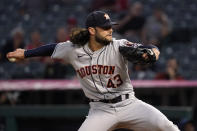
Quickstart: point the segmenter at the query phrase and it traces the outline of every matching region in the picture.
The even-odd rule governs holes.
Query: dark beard
[[[102,37],[97,33],[95,36],[95,41],[103,45],[107,45],[111,43],[113,41],[109,40],[108,40],[103,37]]]

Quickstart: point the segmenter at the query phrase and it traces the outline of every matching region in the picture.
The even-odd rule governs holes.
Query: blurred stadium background
[[[71,66],[57,61],[53,61],[48,58],[36,58],[28,60],[22,63],[9,63],[5,57],[6,53],[20,47],[30,49],[48,43],[55,43],[69,40],[69,32],[74,27],[84,27],[84,22],[88,13],[93,10],[103,10],[109,13],[112,19],[119,22],[120,26],[114,28],[114,36],[117,38],[125,38],[131,41],[147,44],[154,44],[158,46],[161,52],[160,59],[155,65],[149,67],[136,65],[129,63],[129,70],[130,76],[135,88],[136,96],[140,99],[155,106],[165,114],[184,131],[196,131],[197,125],[197,116],[196,112],[197,102],[197,61],[196,57],[197,53],[197,0],[1,0],[0,3],[0,131],[76,131],[80,126],[88,112],[88,101],[84,96],[79,84],[76,79],[75,72]],[[123,131],[123,129],[118,130]]]

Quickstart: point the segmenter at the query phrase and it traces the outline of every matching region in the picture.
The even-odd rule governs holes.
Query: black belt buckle
[[[117,97],[113,99],[106,99],[108,100],[104,99],[106,100],[101,100],[101,102],[108,103],[116,103],[122,101],[122,97],[120,96]]]
[[[110,103],[117,103],[122,101],[122,99],[121,95],[117,97],[116,97],[113,99],[108,99],[100,100],[96,100],[90,99],[91,102],[97,102]],[[129,99],[129,94],[125,94],[126,99]]]
[[[113,99],[112,98],[112,103],[116,103],[122,101],[122,98],[123,97],[119,96],[117,97]]]

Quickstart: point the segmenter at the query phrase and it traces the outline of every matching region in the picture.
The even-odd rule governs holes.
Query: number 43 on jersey
[[[116,88],[123,84],[123,82],[119,74],[116,75],[112,78],[109,79],[107,84],[107,88]]]

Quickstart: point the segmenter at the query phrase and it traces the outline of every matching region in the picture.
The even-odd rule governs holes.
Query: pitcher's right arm
[[[13,62],[16,62],[24,60],[25,58],[36,57],[47,56],[51,56],[57,44],[48,44],[46,45],[40,46],[40,47],[28,50],[22,49],[17,49],[15,50],[16,51],[10,52],[7,54],[7,58]]]

